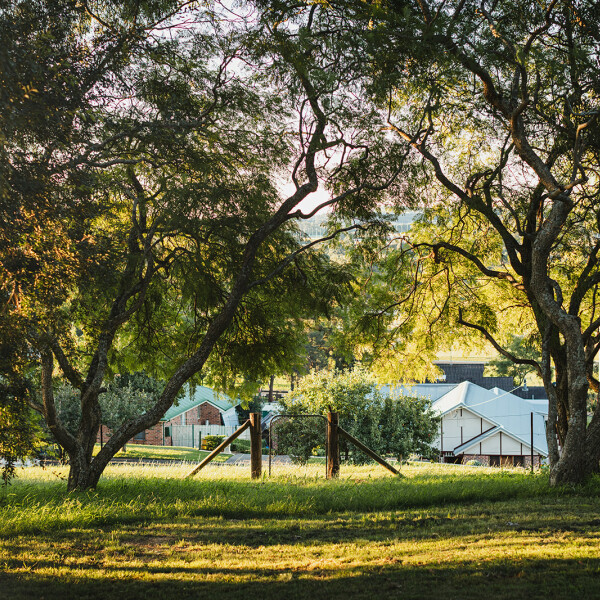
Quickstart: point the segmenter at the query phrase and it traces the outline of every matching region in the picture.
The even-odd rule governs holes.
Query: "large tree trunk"
[[[67,486],[68,491],[91,489],[95,488],[104,469],[99,469],[98,464],[93,461],[88,460],[82,447],[79,452],[73,453],[70,457],[70,468]]]
[[[555,414],[557,418],[555,423],[549,422],[549,427],[557,428],[559,432],[564,431],[561,419],[566,417],[566,435],[560,436],[562,449],[559,460],[551,465],[550,478],[551,485],[576,484],[583,482],[592,472],[592,466],[588,452],[587,427],[587,394],[589,388],[584,350],[578,325],[573,321],[571,327],[572,331],[566,342],[566,370],[563,365],[557,366],[557,385],[555,391],[548,393],[549,401],[557,405],[549,412]]]

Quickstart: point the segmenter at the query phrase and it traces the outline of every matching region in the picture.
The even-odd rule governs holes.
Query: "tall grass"
[[[278,469],[273,479],[249,480],[247,467],[209,467],[192,479],[183,479],[188,467],[152,467],[110,466],[96,490],[68,494],[65,490],[66,469],[26,468],[12,485],[0,491],[0,536],[47,532],[59,529],[94,526],[98,527],[118,523],[147,522],[195,516],[215,516],[229,518],[311,516],[351,511],[371,512],[435,506],[583,493],[597,495],[600,491],[600,479],[595,479],[584,488],[550,489],[546,475],[514,470],[502,471],[491,469],[450,469],[434,466],[405,468],[403,477],[389,476],[372,467],[345,467],[343,476],[334,481],[324,480],[320,467]]]

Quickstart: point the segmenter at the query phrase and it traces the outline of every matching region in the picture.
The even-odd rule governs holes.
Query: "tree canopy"
[[[394,177],[394,160],[372,174],[366,167],[373,159],[357,142],[369,128],[355,128],[347,141],[344,124],[360,109],[352,99],[337,99],[333,82],[320,80],[318,69],[299,59],[301,48],[295,40],[249,35],[246,20],[227,20],[227,28],[208,5],[183,2],[61,3],[40,1],[15,3],[2,13],[3,55],[9,65],[7,89],[22,93],[3,131],[3,268],[4,320],[16,333],[30,360],[33,379],[41,373],[41,398],[28,397],[70,458],[69,489],[94,486],[112,455],[132,436],[157,422],[174,401],[183,383],[200,373],[222,387],[234,386],[240,378],[257,379],[288,363],[290,351],[299,344],[295,323],[329,309],[350,281],[346,271],[315,250],[315,243],[303,243],[293,221],[310,216],[297,206],[323,183],[333,192],[323,205],[358,194],[376,196],[381,183]],[[123,423],[95,458],[91,453],[102,418],[101,397],[113,375],[142,367],[167,381],[155,404]],[[61,378],[79,392],[81,417],[74,435],[57,416],[53,389]],[[379,152],[394,148],[380,135]],[[286,180],[293,186],[290,195],[279,191]]]
[[[408,149],[397,198],[422,208],[422,225],[398,242],[399,249],[382,267],[378,305],[368,309],[375,340],[383,339],[382,352],[402,350],[402,339],[419,340],[426,351],[434,334],[447,337],[462,328],[488,342],[517,364],[531,364],[543,380],[549,399],[548,441],[553,483],[579,481],[600,466],[600,413],[596,412],[589,423],[586,410],[587,388],[599,389],[592,367],[600,344],[597,302],[599,236],[598,201],[599,78],[598,67],[598,3],[567,1],[534,3],[517,0],[505,2],[410,0],[367,4],[350,1],[330,2],[326,5],[269,3],[271,19],[302,29],[314,53],[343,53],[346,77],[380,108],[381,125]],[[515,331],[540,340],[540,361],[511,353],[504,345]],[[389,332],[399,335],[391,346]]]
[[[252,378],[276,372],[299,342],[293,335],[298,320],[328,309],[351,284],[347,269],[315,251],[315,243],[302,244],[293,224],[330,205],[329,238],[345,230],[360,232],[360,247],[373,265],[378,241],[391,231],[385,214],[410,205],[422,211],[421,223],[409,234],[384,243],[395,248],[367,274],[361,296],[368,303],[347,317],[364,325],[356,341],[394,366],[401,351],[421,360],[440,341],[466,330],[518,364],[530,364],[542,378],[549,398],[548,442],[553,483],[580,481],[600,465],[600,411],[587,422],[587,389],[599,390],[592,366],[600,345],[597,298],[599,241],[598,182],[599,7],[588,1],[511,2],[414,0],[367,3],[348,0],[312,3],[260,0],[240,5],[241,14],[199,2],[35,2],[15,2],[0,15],[2,75],[1,199],[2,327],[15,332],[12,355],[27,363],[16,369],[9,360],[3,374],[24,391],[30,373],[41,370],[42,401],[17,393],[40,411],[71,458],[70,488],[94,486],[110,457],[131,436],[158,421],[185,381],[207,370],[224,387],[245,371]],[[159,400],[142,415],[126,422],[96,458],[90,454],[101,417],[99,398],[108,379],[133,361],[168,380]],[[53,396],[55,365],[81,396],[81,421],[75,437],[56,418]],[[540,341],[540,360],[514,354],[505,346],[514,331]],[[302,210],[301,203],[321,188],[327,193],[316,210]]]

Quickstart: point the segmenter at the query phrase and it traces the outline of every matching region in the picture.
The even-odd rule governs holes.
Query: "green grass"
[[[24,469],[13,485],[0,491],[0,597],[15,599],[40,597],[131,598],[267,598],[484,598],[600,598],[600,478],[580,488],[550,489],[545,476],[522,471],[414,465],[403,469],[404,477],[394,477],[378,467],[343,467],[339,481],[324,481],[320,467],[310,465],[303,468],[276,468],[274,478],[250,481],[247,467],[209,467],[191,480],[182,479],[189,467],[150,467],[110,466],[96,491],[66,495],[63,469]]]
[[[139,445],[130,443],[126,445],[126,452],[120,451],[116,454],[116,458],[127,458],[157,460],[165,460],[198,462],[208,455],[209,451],[203,451],[188,447]],[[213,460],[216,462],[223,462],[232,455],[221,453]],[[95,450],[96,454],[100,449],[100,445],[96,443]]]

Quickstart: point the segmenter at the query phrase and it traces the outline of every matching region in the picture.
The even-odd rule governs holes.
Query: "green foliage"
[[[249,454],[251,450],[251,444],[250,440],[242,439],[238,438],[232,442],[230,447],[232,452],[244,454]]]
[[[235,408],[239,423],[243,423],[249,419],[252,412],[261,413],[262,410],[263,400],[260,396],[254,396],[251,400],[240,403]]]
[[[224,435],[208,435],[202,438],[202,449],[211,451],[215,449],[220,444],[224,441],[225,437]]]
[[[286,418],[278,419],[273,427],[277,454],[284,454],[289,455],[294,464],[305,465],[310,457],[316,454],[317,450],[325,448],[325,424],[323,419],[312,417],[298,417],[294,418]]]
[[[4,484],[8,484],[15,474],[15,462],[26,460],[37,455],[43,438],[38,415],[31,409],[31,401],[36,399],[35,388],[33,381],[36,373],[32,365],[33,361],[21,334],[5,313],[0,315],[0,459],[2,463],[1,473]]]
[[[125,422],[142,414],[154,404],[164,388],[164,384],[148,376],[144,371],[117,375],[110,383],[100,397],[100,404],[102,412],[102,423],[114,431]],[[54,392],[57,412],[61,421],[71,434],[76,435],[80,425],[81,415],[81,396],[80,392],[67,383],[61,383]]]
[[[399,459],[406,458],[413,452],[428,457],[432,455],[431,444],[437,431],[438,419],[431,410],[430,401],[420,398],[385,396],[377,387],[373,376],[361,366],[349,371],[326,371],[314,372],[302,379],[294,395],[283,399],[284,413],[313,413],[326,415],[329,410],[339,413],[339,424],[352,435],[379,454],[391,454]],[[295,455],[307,459],[319,444],[324,444],[323,434],[319,432],[319,426],[306,420],[291,420],[283,426],[285,447],[292,448]],[[350,444],[341,438],[340,446],[353,462],[360,463],[368,460],[359,450],[353,451],[350,458]]]
[[[381,453],[395,455],[399,460],[406,459],[412,454],[416,454],[426,458],[437,458],[436,452],[431,445],[439,429],[439,418],[432,412],[430,400],[423,398],[417,398],[402,396],[384,398],[383,404],[379,418],[380,425]]]
[[[499,356],[491,360],[486,366],[486,372],[493,376],[512,376],[515,387],[523,384],[527,375],[531,373],[537,374],[532,366],[528,365],[520,365],[503,356]],[[512,354],[519,358],[541,361],[541,354],[538,341],[527,338],[521,335],[515,335],[507,345],[506,349]]]
[[[15,464],[19,459],[23,461],[35,455],[39,447],[39,439],[40,429],[32,410],[22,396],[18,395],[20,391],[5,384],[0,384],[0,458],[2,458],[2,480],[6,486],[16,474]]]
[[[133,418],[145,412],[154,405],[164,389],[164,383],[156,380],[142,371],[117,375],[108,386],[106,392],[101,395],[100,400],[104,424],[114,431],[124,423]]]

